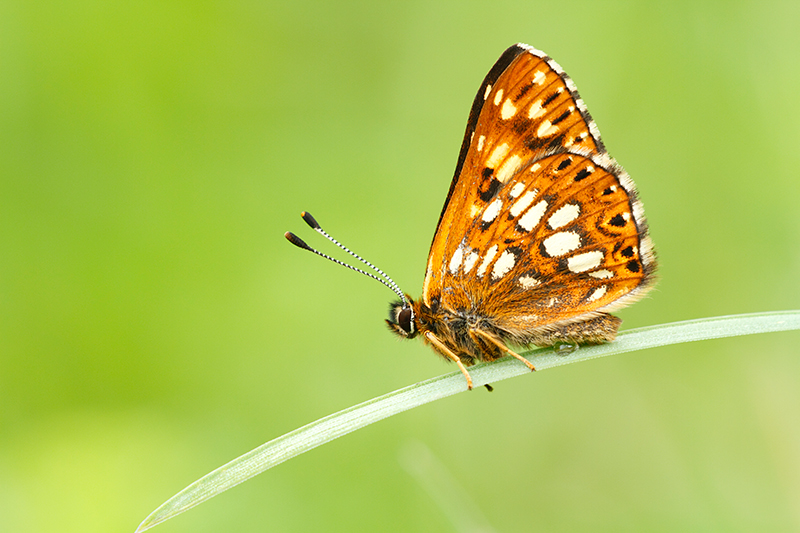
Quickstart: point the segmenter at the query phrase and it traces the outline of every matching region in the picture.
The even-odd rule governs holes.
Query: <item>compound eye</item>
[[[409,335],[413,333],[412,312],[411,308],[407,307],[403,307],[397,315],[397,322],[400,327]]]

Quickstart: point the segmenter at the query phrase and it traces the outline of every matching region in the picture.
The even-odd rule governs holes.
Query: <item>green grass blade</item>
[[[466,383],[461,373],[456,371],[401,389],[330,415],[270,441],[222,466],[193,483],[171,498],[154,511],[138,526],[137,533],[142,532],[183,512],[264,471],[320,445],[385,418],[419,406],[466,390]],[[540,370],[605,356],[673,344],[718,338],[800,329],[800,311],[786,311],[702,319],[642,328],[621,333],[613,343],[583,347],[567,355],[557,355],[552,348],[533,350],[525,354]],[[475,387],[524,374],[531,374],[529,370],[516,359],[508,357],[496,361],[474,366],[470,371]]]

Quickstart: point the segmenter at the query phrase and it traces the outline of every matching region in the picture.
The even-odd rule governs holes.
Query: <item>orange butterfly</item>
[[[641,298],[652,287],[656,262],[642,206],[630,177],[606,152],[597,129],[572,81],[558,64],[541,51],[519,43],[506,50],[487,75],[474,99],[454,177],[432,241],[421,300],[414,300],[402,292],[387,275],[331,238],[307,212],[302,215],[308,224],[380,274],[376,276],[320,253],[289,232],[285,236],[294,244],[377,279],[394,290],[402,299],[391,306],[388,326],[403,338],[421,337],[443,357],[456,363],[472,388],[467,366],[511,355],[535,371],[534,365],[509,348],[509,344],[547,346],[559,343],[600,343],[614,340],[621,320],[609,313]]]

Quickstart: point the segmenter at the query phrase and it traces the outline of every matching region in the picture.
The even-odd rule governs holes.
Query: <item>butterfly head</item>
[[[386,321],[390,329],[399,336],[403,338],[413,338],[419,333],[416,322],[417,318],[417,314],[414,309],[415,304],[410,297],[406,297],[408,301],[397,301],[390,304],[389,317]]]

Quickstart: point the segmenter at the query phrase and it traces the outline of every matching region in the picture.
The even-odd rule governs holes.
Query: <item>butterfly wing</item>
[[[642,208],[631,181],[606,153],[598,131],[568,75],[546,54],[521,44],[507,49],[486,77],[474,101],[455,174],[431,247],[422,298],[427,306],[442,306],[450,311],[467,310],[492,320],[494,325],[524,339],[525,332],[620,307],[642,293],[655,266]]]

